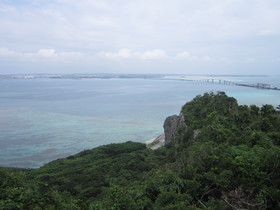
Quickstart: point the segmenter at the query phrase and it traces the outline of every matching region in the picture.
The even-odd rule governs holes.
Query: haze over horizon
[[[123,73],[132,74],[136,73],[169,74],[186,74],[279,75],[280,59],[280,1],[276,0],[218,0],[214,1],[200,0],[158,0],[150,1],[146,0],[138,1],[119,0],[115,1],[101,0],[82,0],[78,1],[70,0],[25,0],[17,1],[1,0],[0,5],[0,74],[21,74],[36,73],[40,74],[79,73]]]

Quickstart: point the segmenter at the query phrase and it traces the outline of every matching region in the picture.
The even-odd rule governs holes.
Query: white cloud
[[[81,62],[81,61],[93,64],[99,58],[103,58],[113,60],[136,60],[140,61],[149,60],[169,60],[175,62],[179,60],[184,61],[190,61],[207,62],[211,61],[225,63],[230,63],[229,59],[225,57],[221,58],[215,58],[208,56],[195,56],[190,53],[186,51],[177,54],[173,56],[168,55],[164,50],[154,49],[156,50],[148,50],[143,52],[139,52],[133,51],[127,48],[123,48],[116,52],[102,52],[94,54],[87,54],[79,52],[69,51],[58,51],[55,49],[49,48],[51,49],[45,48],[40,49],[36,52],[26,52],[14,51],[7,48],[2,47],[0,50],[0,58],[8,58],[16,60],[32,61],[36,61],[40,62],[42,61],[57,62]],[[251,58],[247,60],[251,62],[254,60]]]
[[[102,52],[97,54],[99,55],[107,58],[114,59],[133,59],[148,60],[152,60],[165,59],[169,57],[165,52],[164,50],[154,49],[156,50],[147,51],[140,53],[142,52],[134,52],[129,49],[125,48],[124,48],[116,52]]]
[[[135,53],[135,56],[141,59],[147,60],[154,59],[164,59],[168,58],[168,57],[164,50],[161,50],[157,49],[152,51],[147,51],[143,53]]]
[[[40,49],[37,53],[37,54],[39,57],[43,57],[48,58],[56,56],[56,52],[55,49]]]
[[[225,63],[229,63],[233,62],[228,58],[226,57],[212,57],[207,55],[201,56],[197,56],[193,55],[187,51],[179,53],[174,57],[174,60],[196,61],[203,62],[208,62]]]
[[[193,61],[198,60],[198,57],[196,56],[191,55],[189,52],[185,51],[186,52],[178,53],[175,57],[175,59],[182,60],[189,60]]]
[[[83,57],[85,58],[86,56],[79,52],[70,52],[72,51],[65,52],[67,51],[58,52],[54,49],[40,49],[36,52],[26,52],[14,51],[7,48],[0,48],[0,58],[9,58],[15,60],[34,61],[49,61],[54,62],[52,61],[59,62],[70,62],[79,60]]]
[[[98,53],[102,56],[104,56],[108,58],[116,59],[120,58],[125,59],[131,58],[133,56],[131,50],[126,48],[124,48],[115,53],[111,52],[104,52]]]
[[[96,0],[92,1],[86,0],[77,1],[69,0],[55,0],[45,3],[27,3],[19,5],[6,2],[0,4],[1,11],[0,15],[1,33],[14,39],[20,36],[27,38],[31,36],[33,40],[42,42],[43,39],[48,43],[53,43],[60,46],[74,45],[77,43],[84,48],[90,47],[95,49],[99,47],[110,46],[116,49],[122,46],[127,46],[134,49],[141,50],[141,46],[147,49],[151,45],[153,49],[164,48],[172,41],[173,47],[178,48],[188,40],[192,42],[198,41],[202,44],[207,41],[220,40],[229,40],[261,35],[271,35],[280,34],[280,27],[278,27],[280,19],[279,3],[272,1],[274,3],[269,3],[262,1],[257,2],[250,0],[245,2],[241,0],[218,1],[194,0],[186,1],[176,0],[172,1],[160,0],[151,1],[145,0],[136,2],[134,1],[122,0],[115,2],[104,0]]]
[[[161,61],[166,60],[171,63],[177,62],[183,69],[186,64],[191,63],[192,67],[202,68],[200,62],[210,63],[214,65],[218,62],[226,65],[235,61],[243,64],[247,57],[263,58],[258,63],[272,62],[271,58],[278,56],[280,29],[279,25],[280,19],[280,0],[274,0],[226,0],[218,0],[214,1],[204,0],[152,0],[133,1],[125,0],[112,1],[106,0],[65,0],[39,1],[30,0],[19,3],[15,1],[0,1],[0,45],[8,48],[0,48],[0,57],[6,57],[34,61],[66,62],[81,60],[93,63],[92,58],[96,58],[97,54],[103,58],[119,60],[153,60],[159,70],[168,67]],[[105,59],[99,59],[98,67],[108,66]],[[273,67],[275,72],[280,68],[277,63]],[[231,68],[236,69],[245,68],[241,67]]]

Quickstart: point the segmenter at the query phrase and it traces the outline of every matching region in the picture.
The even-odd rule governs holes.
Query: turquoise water
[[[237,98],[240,104],[255,104],[260,105],[267,104],[280,105],[280,91],[255,89],[254,88],[185,81],[161,80],[129,79],[100,79],[74,80],[36,79],[32,80],[16,79],[1,79],[0,85],[0,165],[36,168],[52,160],[74,154],[83,150],[110,143],[133,141],[144,142],[162,133],[163,131],[162,125],[166,117],[173,114],[178,114],[182,105],[197,95],[209,91],[224,91],[230,96]],[[270,82],[277,87],[280,77],[262,77],[258,78],[238,77],[233,79],[255,83],[256,81],[266,83]]]

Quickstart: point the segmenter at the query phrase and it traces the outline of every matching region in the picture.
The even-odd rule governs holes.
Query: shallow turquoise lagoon
[[[135,79],[99,79],[75,80],[35,79],[31,80],[17,79],[1,79],[0,85],[0,166],[28,167],[33,168],[39,167],[52,160],[70,155],[83,150],[110,143],[116,143],[128,141],[144,142],[164,132],[162,126],[165,118],[170,115],[179,113],[182,105],[199,94],[209,91],[224,91],[230,96],[237,98],[240,104],[272,104],[276,106],[280,104],[280,91],[255,89],[253,88],[206,83],[183,81]],[[278,77],[264,78],[260,77],[257,81],[272,82],[275,86],[280,81]],[[250,77],[243,78],[239,77],[233,79],[250,81]],[[257,80],[253,77],[252,84]]]

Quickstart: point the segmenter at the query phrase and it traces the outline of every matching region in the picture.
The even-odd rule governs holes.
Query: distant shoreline
[[[280,87],[272,87],[272,85],[264,82],[259,82],[255,84],[250,84],[233,80],[225,77],[269,77],[277,76],[275,75],[217,75],[184,75],[176,74],[172,75],[158,74],[103,74],[98,74],[18,74],[0,75],[0,79],[71,79],[75,80],[90,79],[140,79],[163,80],[183,81],[192,82],[196,82],[211,83],[225,85],[231,85],[247,87],[252,88],[272,90],[280,90]]]

